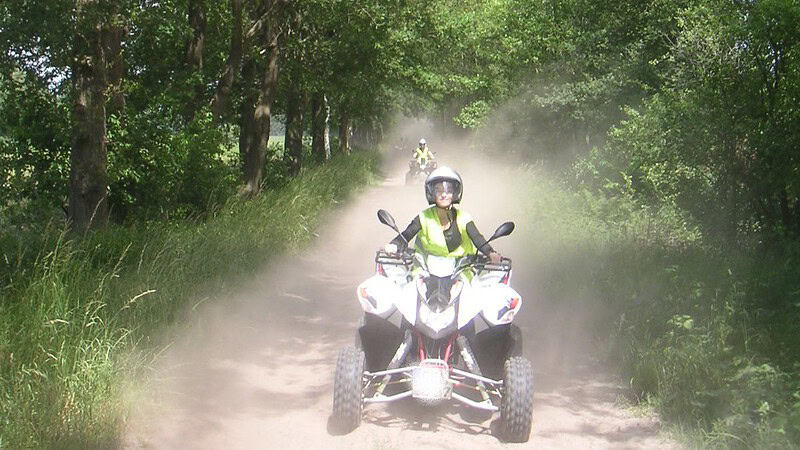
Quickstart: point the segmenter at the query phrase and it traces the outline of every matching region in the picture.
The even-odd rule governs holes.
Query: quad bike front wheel
[[[516,356],[508,359],[504,366],[503,394],[501,406],[501,438],[508,442],[515,442],[519,443],[528,441],[532,426],[533,381],[532,366],[529,360],[522,357]]]
[[[333,412],[332,417],[335,424],[344,432],[352,431],[360,425],[362,412],[363,396],[363,376],[365,364],[365,356],[363,350],[347,347],[340,352],[337,359],[334,384]]]

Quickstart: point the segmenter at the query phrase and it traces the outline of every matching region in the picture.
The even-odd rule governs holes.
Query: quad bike
[[[338,356],[335,375],[332,421],[347,432],[360,425],[364,404],[392,402],[411,397],[421,404],[434,406],[454,400],[473,408],[490,412],[500,411],[499,437],[510,442],[527,442],[532,424],[532,364],[522,356],[521,331],[511,322],[521,309],[522,297],[509,286],[512,266],[510,258],[503,258],[499,264],[492,264],[485,257],[470,255],[460,258],[443,258],[418,252],[388,253],[380,249],[376,255],[376,274],[357,286],[357,297],[365,313],[356,334],[354,346],[342,350]],[[510,234],[514,228],[513,221],[500,225],[489,241]],[[379,210],[380,221],[400,233],[388,211]]]
[[[423,178],[428,176],[432,171],[438,167],[436,160],[429,159],[417,160],[416,158],[412,158],[409,162],[409,171],[406,173],[405,180],[406,185],[412,184],[414,181],[418,181]]]

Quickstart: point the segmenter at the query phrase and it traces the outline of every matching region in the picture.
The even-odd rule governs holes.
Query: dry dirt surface
[[[591,343],[581,329],[578,311],[560,310],[537,293],[533,266],[546,263],[527,250],[539,235],[514,214],[515,200],[525,193],[516,192],[506,169],[489,167],[486,162],[468,167],[460,154],[439,157],[461,171],[466,183],[462,207],[471,213],[483,234],[488,237],[501,222],[515,220],[517,227],[515,233],[494,243],[495,248],[515,261],[512,285],[523,295],[523,306],[516,320],[524,335],[524,354],[534,365],[534,421],[529,443],[505,444],[495,435],[499,414],[489,415],[455,404],[428,410],[410,398],[390,404],[367,404],[361,426],[349,434],[338,435],[330,428],[335,363],[338,350],[352,344],[361,313],[354,288],[374,272],[373,253],[395,235],[375,218],[378,208],[388,209],[402,228],[426,205],[421,183],[404,186],[405,155],[387,164],[385,180],[333,209],[313,246],[300,255],[275,259],[258,278],[244,286],[226,287],[229,297],[198,306],[194,320],[178,341],[163,353],[149,380],[141,383],[122,447],[133,449],[330,449],[470,448],[603,449],[676,449],[680,447],[659,434],[660,425],[655,417],[636,417],[619,405],[625,388],[612,381],[611,371],[592,358]]]

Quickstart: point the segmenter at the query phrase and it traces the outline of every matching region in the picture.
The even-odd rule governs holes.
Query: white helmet
[[[426,141],[423,137],[421,140],[420,138],[419,145],[421,147],[425,147],[426,145]]]
[[[459,203],[461,199],[463,191],[463,185],[461,177],[457,172],[450,168],[445,166],[441,166],[430,173],[430,174],[426,179],[424,185],[426,198],[430,206],[435,203],[434,185],[439,182],[445,182],[445,185],[451,187],[453,190],[453,196],[452,203],[455,204]]]

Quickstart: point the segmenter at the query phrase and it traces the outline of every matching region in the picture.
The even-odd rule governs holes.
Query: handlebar
[[[381,249],[376,252],[375,262],[380,264],[409,266],[413,263],[414,255],[414,251],[411,249],[407,249],[402,252],[389,253],[382,249]]]
[[[488,257],[484,255],[476,255],[476,261],[472,264],[477,270],[496,271],[502,271],[506,272],[512,270],[512,259],[505,257],[501,257],[500,263],[491,263]]]
[[[490,262],[487,256],[480,254],[467,256],[465,263],[460,269],[461,270],[471,266],[480,271],[498,271],[509,272],[512,268],[512,260],[507,257],[501,257],[501,261],[495,264]],[[381,264],[410,266],[414,261],[415,250],[408,248],[402,252],[389,253],[382,249],[376,252],[375,262]]]

